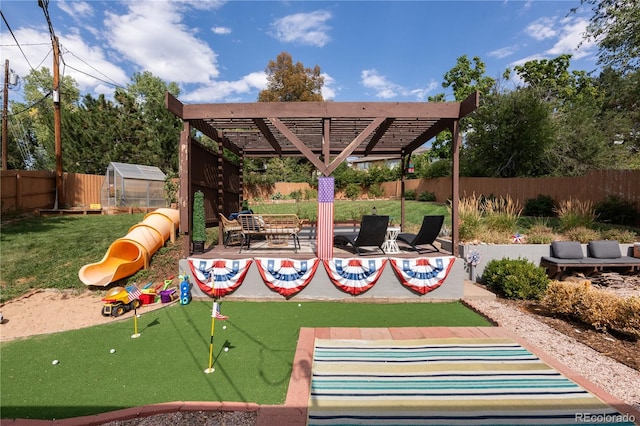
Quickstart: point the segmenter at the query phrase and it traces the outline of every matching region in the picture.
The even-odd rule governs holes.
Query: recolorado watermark
[[[609,423],[629,423],[633,424],[635,421],[635,416],[631,414],[603,414],[581,413],[576,413],[574,419],[576,423],[594,424]]]

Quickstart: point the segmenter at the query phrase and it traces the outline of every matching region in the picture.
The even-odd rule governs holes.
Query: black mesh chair
[[[405,233],[400,233],[397,238],[397,241],[400,241],[409,245],[411,249],[421,253],[422,249],[418,246],[428,245],[432,247],[434,251],[439,252],[440,250],[433,244],[440,232],[444,221],[444,215],[429,215],[424,217],[420,230],[417,234]]]
[[[369,215],[364,215],[358,233],[342,234],[334,236],[334,246],[342,247],[344,248],[351,245],[356,251],[360,255],[367,252],[360,251],[364,247],[376,247],[384,254],[382,246],[385,240],[387,227],[389,222],[389,216]]]

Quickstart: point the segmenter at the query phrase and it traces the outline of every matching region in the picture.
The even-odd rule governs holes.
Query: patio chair
[[[385,240],[387,227],[389,222],[389,216],[369,215],[364,215],[358,233],[342,234],[334,236],[334,246],[345,247],[351,245],[359,255],[363,254],[361,247],[376,247],[384,254],[384,250],[382,246]]]
[[[226,248],[230,242],[231,238],[241,237],[241,233],[242,229],[240,223],[236,220],[230,220],[226,218],[222,213],[220,216],[224,238],[224,247]]]
[[[405,233],[400,233],[397,238],[397,240],[407,244],[414,250],[420,253],[422,249],[418,246],[429,245],[434,249],[433,251],[439,252],[440,250],[433,244],[440,232],[444,221],[444,215],[428,215],[423,218],[422,226],[417,234]]]

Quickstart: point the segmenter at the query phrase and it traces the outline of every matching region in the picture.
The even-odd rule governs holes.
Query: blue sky
[[[53,28],[60,41],[62,57],[61,73],[72,76],[83,93],[112,95],[116,85],[127,86],[134,72],[148,71],[168,82],[177,82],[181,90],[179,98],[186,103],[254,102],[266,83],[265,67],[284,50],[308,67],[319,66],[325,78],[324,99],[338,101],[426,101],[428,96],[443,92],[453,101],[451,90],[442,88],[443,77],[461,55],[479,56],[487,65],[487,75],[498,79],[505,69],[532,59],[550,59],[564,53],[573,54],[572,69],[591,71],[596,69],[596,46],[582,38],[591,13],[576,0],[552,1],[232,1],[182,0],[86,1],[50,0],[48,7]],[[43,11],[36,0],[2,0],[1,9],[11,31],[3,20],[0,35],[3,60],[9,59],[11,69],[23,77],[31,68],[52,67],[51,41]],[[10,92],[11,101],[21,97],[19,85]],[[569,14],[571,8],[578,8],[577,13]]]

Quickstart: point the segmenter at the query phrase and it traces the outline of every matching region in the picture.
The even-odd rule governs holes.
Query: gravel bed
[[[580,375],[615,397],[640,410],[640,372],[616,361],[588,347],[574,339],[561,333],[520,310],[496,300],[467,300],[467,304],[518,336],[523,338]]]
[[[572,338],[561,333],[521,311],[498,300],[466,300],[467,304],[505,328],[543,350],[549,355],[617,398],[640,410],[640,372],[630,368],[609,358],[586,346]],[[110,422],[106,426],[145,426],[192,425],[251,426],[256,424],[257,414],[253,412],[194,412],[192,413],[177,413],[157,415],[144,418],[125,421]]]

